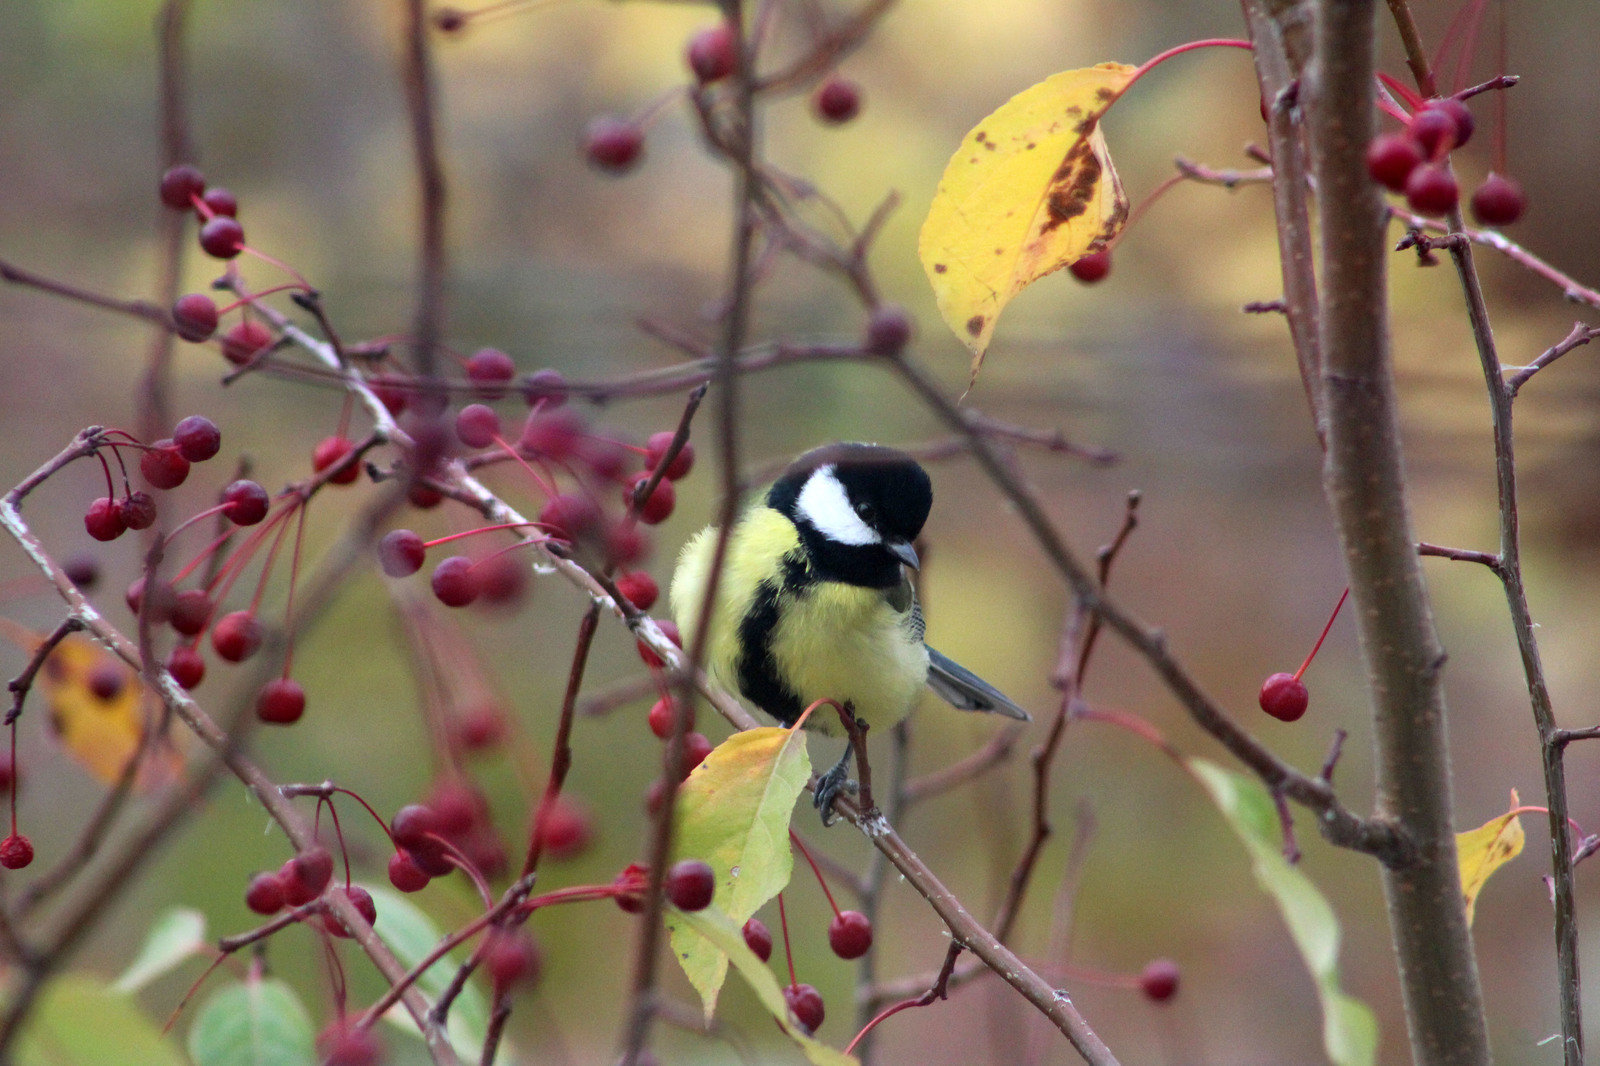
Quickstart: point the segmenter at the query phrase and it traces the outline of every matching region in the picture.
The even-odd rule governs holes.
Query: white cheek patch
[[[843,486],[838,479],[832,464],[818,468],[808,479],[799,494],[796,504],[797,513],[804,518],[825,537],[838,543],[857,546],[881,543],[882,537],[867,525],[853,509]]]

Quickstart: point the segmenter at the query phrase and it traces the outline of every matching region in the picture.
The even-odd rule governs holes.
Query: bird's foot
[[[814,806],[818,811],[824,828],[832,825],[835,818],[832,808],[834,802],[841,792],[855,795],[859,788],[858,782],[848,777],[848,768],[850,753],[848,748],[845,757],[831,769],[819,776],[814,793]]]

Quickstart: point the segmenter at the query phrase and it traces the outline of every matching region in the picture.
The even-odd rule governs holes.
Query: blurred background
[[[1009,307],[970,403],[987,414],[1117,451],[1115,467],[1029,454],[1025,467],[1084,558],[1116,531],[1127,492],[1142,490],[1141,522],[1113,578],[1122,601],[1159,627],[1205,687],[1286,757],[1314,771],[1338,727],[1352,734],[1336,779],[1351,808],[1371,803],[1370,732],[1352,621],[1341,617],[1308,675],[1311,712],[1288,726],[1255,709],[1262,678],[1300,665],[1343,587],[1342,562],[1319,487],[1320,458],[1281,319],[1239,311],[1280,294],[1269,192],[1180,185],[1123,237],[1110,278],[1089,288],[1063,274],[1044,280]],[[685,81],[684,42],[716,15],[708,6],[577,1],[530,6],[435,39],[442,139],[450,190],[447,344],[462,353],[493,344],[519,364],[589,380],[671,365],[679,356],[636,328],[647,315],[709,340],[730,241],[729,175],[705,155],[684,102],[671,100],[648,132],[643,165],[619,180],[586,166],[579,140],[595,115],[640,113]],[[1055,773],[1055,839],[1041,865],[1016,944],[1049,973],[1052,906],[1081,809],[1097,822],[1072,918],[1070,962],[1133,975],[1156,956],[1178,961],[1183,985],[1169,1004],[1063,977],[1077,1005],[1126,1063],[1324,1062],[1314,987],[1235,839],[1191,782],[1149,746],[1103,727],[1074,725]],[[215,1],[192,6],[189,83],[197,164],[238,195],[248,240],[311,278],[347,341],[407,330],[415,275],[415,178],[397,67],[402,5],[344,0]],[[945,162],[963,134],[1011,95],[1056,71],[1111,59],[1135,63],[1186,39],[1243,34],[1233,6],[1163,0],[907,0],[840,69],[864,88],[863,113],[843,127],[822,126],[799,93],[764,110],[760,133],[772,164],[817,184],[859,225],[892,189],[902,197],[871,258],[883,291],[918,320],[914,353],[958,393],[968,354],[940,322],[915,253],[917,231]],[[0,8],[0,259],[127,299],[155,292],[160,170],[153,2],[20,0]],[[1600,382],[1590,349],[1580,349],[1529,384],[1517,404],[1527,581],[1561,725],[1594,725],[1600,526]],[[258,737],[257,754],[277,780],[338,780],[387,813],[424,795],[436,770],[386,582],[371,566],[295,653],[311,705],[301,725]],[[932,641],[1046,717],[1053,706],[1048,679],[1069,599],[1022,528],[970,464],[939,464],[924,586]],[[1600,11],[1581,1],[1539,0],[1509,8],[1508,166],[1532,206],[1508,235],[1583,283],[1600,283],[1600,89],[1591,60]],[[1488,408],[1453,269],[1419,269],[1410,253],[1394,256],[1395,345],[1418,536],[1437,543],[1494,551],[1497,537]],[[0,290],[0,484],[14,485],[91,422],[132,428],[148,332],[139,324],[11,285]],[[1425,566],[1446,649],[1458,825],[1472,827],[1505,810],[1509,789],[1543,802],[1534,728],[1499,585],[1484,568],[1432,559]],[[1264,135],[1248,56],[1220,49],[1180,57],[1142,81],[1105,122],[1112,153],[1135,203],[1170,174],[1174,155],[1234,168]],[[203,909],[216,936],[251,927],[241,896],[249,873],[279,865],[286,846],[239,788],[223,787],[120,900],[73,965],[107,975],[125,966],[155,912],[175,902]],[[551,579],[518,611],[455,616],[514,714],[519,742],[475,767],[514,851],[524,831],[524,782],[541,781],[583,597]],[[535,917],[547,975],[512,1021],[522,1062],[604,1063],[614,1056],[634,921],[607,903]],[[1543,820],[1529,817],[1527,852],[1491,881],[1477,908],[1475,934],[1498,1060],[1555,1063],[1558,1026]],[[828,363],[748,379],[743,436],[752,467],[840,437],[910,445],[939,438],[938,428],[884,373]],[[254,376],[224,389],[216,345],[179,346],[174,414],[206,413],[224,429],[224,460],[248,453],[269,490],[305,475],[311,446],[339,423],[337,391]],[[1007,767],[915,811],[900,830],[977,915],[991,914],[1028,830],[1028,750],[1044,733],[1036,723]],[[660,766],[644,700],[579,723],[570,789],[595,816],[596,843],[575,861],[547,867],[543,888],[610,879],[644,847],[643,788]],[[883,1062],[1074,1062],[1077,1056],[1009,991],[989,979],[879,1029]],[[1343,981],[1379,1014],[1385,1063],[1408,1056],[1375,866],[1323,845],[1302,816],[1303,864],[1343,921]],[[62,853],[103,791],[30,715],[23,720],[21,818],[45,862]],[[138,570],[134,538],[97,546],[83,533],[82,510],[104,489],[94,465],[80,462],[29,499],[33,528],[61,556],[93,548],[104,573],[98,596],[115,623],[131,624],[120,593]],[[1591,311],[1492,252],[1478,252],[1504,362],[1528,363]],[[759,292],[758,338],[852,339],[864,321],[838,282],[785,262]],[[1088,698],[1146,716],[1186,751],[1224,760],[1131,654],[1107,639],[1090,671]],[[826,905],[809,873],[789,891],[797,971],[827,998],[826,1040],[849,1041],[853,968],[826,949]],[[662,1031],[663,1062],[798,1061],[744,989],[730,986],[724,1010],[738,1043]],[[878,932],[884,976],[929,971],[944,957],[943,930],[914,892],[891,882]],[[665,583],[676,548],[717,506],[709,418],[700,421],[701,461],[657,535],[652,571]],[[929,705],[914,722],[914,772],[943,766],[982,745],[999,725]],[[4,614],[44,631],[60,612],[18,549],[0,548]],[[268,954],[323,1019],[332,1002],[308,933],[289,930]],[[595,423],[635,442],[676,424],[681,397],[610,404]],[[590,676],[596,689],[643,675],[625,631],[603,623]],[[1569,749],[1573,816],[1600,830],[1600,751]],[[1491,165],[1497,104],[1480,97],[1476,141],[1455,158],[1468,191]],[[311,560],[371,488],[320,496],[310,515]],[[840,861],[860,868],[870,848],[847,828],[819,834],[803,814],[796,824]],[[1600,973],[1592,870],[1579,870],[1585,969]],[[472,900],[441,884],[418,898],[443,923],[462,921]],[[1498,74],[1494,7],[1489,8],[1467,84]],[[195,974],[184,970],[142,994],[155,1018],[169,1013]],[[182,513],[202,507],[226,473],[217,468],[175,492]],[[216,663],[198,696],[217,710],[231,706],[233,677]],[[381,881],[382,839],[350,812],[369,860],[362,875]],[[1417,7],[1426,40],[1437,43],[1456,6]],[[203,289],[217,264],[191,254],[182,289]],[[355,998],[377,994],[369,966],[349,952]],[[502,469],[494,487],[536,510],[528,485]],[[416,518],[429,536],[467,525],[465,515]],[[393,1062],[422,1062],[420,1046],[391,1035]],[[1405,76],[1392,33],[1384,26],[1386,69]],[[686,1004],[693,995],[674,971],[666,989]],[[6,648],[0,670],[11,677],[25,658]],[[279,275],[247,264],[257,288]]]

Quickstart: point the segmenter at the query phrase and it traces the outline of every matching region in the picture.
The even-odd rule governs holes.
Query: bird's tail
[[[940,697],[958,709],[996,713],[1022,721],[1032,721],[1031,715],[1016,704],[997,689],[969,670],[929,646],[929,671],[927,683]]]

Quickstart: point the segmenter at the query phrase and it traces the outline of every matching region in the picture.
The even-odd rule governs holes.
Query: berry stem
[[[298,515],[284,610],[284,627],[287,638],[287,645],[285,649],[282,675],[286,680],[290,674],[294,650],[294,629],[293,622],[294,600],[297,580],[300,571],[306,516],[308,508],[302,504],[298,509]]]
[[[836,918],[840,912],[822,872],[799,836],[791,828],[789,835],[792,843],[800,852],[810,866],[822,889]]]
[[[331,795],[319,801],[319,805],[326,801],[334,827],[335,835],[343,860],[346,877],[346,888],[347,892],[351,883],[351,873],[348,852],[342,833],[342,827]]]
[[[262,566],[256,589],[248,607],[252,614],[258,613],[259,607],[265,593],[268,580],[274,567],[277,556],[280,551],[289,527],[288,521],[279,521],[278,529]],[[305,502],[302,498],[291,505],[291,509],[298,508],[303,518]],[[280,519],[290,513],[286,510],[280,514]]]
[[[16,720],[14,717],[10,724],[10,765],[11,775],[10,798],[11,836],[17,835],[17,796],[20,778],[18,773],[17,754],[17,729]]]
[[[1424,102],[1422,97],[1400,80],[1382,71],[1376,73],[1377,79],[1392,93],[1397,96],[1409,107],[1414,110],[1423,106]],[[1404,121],[1405,116],[1401,114],[1400,118]]]
[[[1137,68],[1125,87],[1124,92],[1145,74],[1161,63],[1180,54],[1206,47],[1230,47],[1251,50],[1252,46],[1248,40],[1213,38],[1188,42],[1174,47],[1160,53]]]
[[[538,528],[536,523],[520,522],[522,523],[508,523],[479,527],[466,531],[448,535],[431,541],[424,542],[423,548],[429,549],[468,537],[484,533],[506,530],[521,530],[529,528]]]
[[[1300,680],[1303,674],[1315,657],[1323,643],[1349,594],[1348,585],[1341,595],[1321,634],[1308,655],[1293,676],[1296,681]]]
[[[785,955],[790,978],[790,987],[798,987],[793,963],[792,950],[790,943],[790,938],[786,915],[786,908],[783,893],[779,892],[777,897],[780,917],[780,922],[784,943]]]
[[[495,444],[504,450],[509,457],[524,469],[547,498],[557,496],[557,491],[547,470],[543,476],[537,471],[518,453],[515,447],[497,434],[494,438]]]

